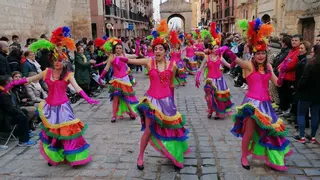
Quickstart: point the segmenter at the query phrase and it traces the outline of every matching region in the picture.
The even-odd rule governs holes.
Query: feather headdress
[[[256,18],[258,19],[249,22],[246,20],[239,20],[238,23],[239,28],[244,32],[246,37],[248,41],[249,46],[251,46],[253,50],[253,52],[262,51],[266,51],[267,47],[267,42],[266,37],[270,36],[274,30],[273,26],[270,24],[263,24],[259,18]]]
[[[214,45],[220,45],[221,43],[221,37],[219,28],[216,27],[216,23],[214,22],[213,21],[210,25],[210,32],[214,40],[212,43]]]
[[[163,19],[163,21],[162,19],[156,29],[160,36],[160,37],[164,38],[168,33],[168,28],[169,30],[168,26],[167,21]]]
[[[71,39],[70,28],[68,26],[64,26],[56,29],[52,32],[52,36],[51,37],[50,42],[56,45],[57,46],[64,46],[68,48],[68,49],[72,51],[75,50],[75,44],[73,40]]]
[[[180,43],[180,41],[178,37],[178,33],[176,31],[172,30],[171,32],[170,30],[169,36],[169,40],[172,46],[175,47],[176,47],[176,45]]]
[[[73,40],[72,38],[71,40],[70,28],[67,26],[62,26],[64,27],[59,27],[52,32],[52,37],[51,35],[50,41],[42,39],[35,42],[31,44],[28,48],[30,50],[34,52],[36,52],[41,49],[46,49],[50,51],[51,52],[49,56],[51,60],[56,59],[61,61],[64,60],[68,60],[68,57],[66,53],[63,49],[66,48],[71,51],[75,50],[75,44]]]
[[[118,45],[122,45],[122,41],[119,39],[115,37],[109,37],[107,40],[103,45],[103,50],[106,52],[111,52],[114,46]]]

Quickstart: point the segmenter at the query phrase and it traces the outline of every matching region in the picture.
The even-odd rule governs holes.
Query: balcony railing
[[[225,11],[225,16],[223,17],[234,17],[235,15],[235,10],[234,6],[230,6],[226,8]]]
[[[137,21],[141,21],[148,22],[148,18],[147,16],[143,16],[142,13],[134,13],[130,11],[129,14],[129,18],[128,15],[128,11],[124,9],[121,9],[114,4],[110,6],[106,6],[106,15],[120,17],[120,18],[136,20]]]

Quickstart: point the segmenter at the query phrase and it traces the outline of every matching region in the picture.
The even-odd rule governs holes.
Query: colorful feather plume
[[[201,36],[200,34],[202,40],[207,39],[205,38],[209,38],[211,41],[212,38],[211,33],[207,30],[201,30],[200,32]]]
[[[100,38],[98,38],[94,40],[94,45],[97,47],[103,47],[103,46],[106,41],[107,40]]]
[[[178,33],[175,31],[170,31],[169,36],[169,40],[172,46],[175,47],[176,47],[176,45],[180,43],[180,41],[178,37]]]
[[[155,30],[153,30],[152,33],[153,38],[156,39],[159,35],[159,33]]]
[[[216,26],[216,23],[214,22],[213,21],[210,25],[210,32],[214,40],[212,43],[214,45],[219,45],[221,44],[221,40],[220,29],[219,30]]]
[[[102,39],[107,40],[108,39],[108,35],[107,37],[106,35],[102,37]]]
[[[41,40],[38,40],[30,45],[30,46],[27,48],[31,51],[35,53],[39,50],[42,49],[46,49],[51,51],[52,50],[55,48],[55,45],[49,41],[44,39],[39,39]]]
[[[166,20],[161,20],[159,24],[156,29],[159,33],[161,37],[163,37],[167,35],[169,27],[168,29],[168,25]]]
[[[249,27],[248,20],[244,19],[242,19],[238,21],[238,25],[241,30],[246,31],[247,31]]]
[[[65,38],[62,38],[59,44],[62,46],[67,47],[68,50],[73,51],[76,49],[75,43],[74,43],[73,39],[72,39],[68,37],[63,37]]]
[[[155,38],[151,35],[149,35],[145,38],[147,38],[147,40],[151,41]]]
[[[154,38],[152,45],[152,47],[154,47],[161,44],[165,46],[167,45],[165,44],[167,44],[165,39],[160,37],[159,37],[155,39]]]
[[[62,26],[64,27],[59,27],[52,32],[52,36],[51,37],[50,42],[58,46],[66,46],[69,50],[73,50],[75,49],[75,45],[73,40],[69,37],[71,37],[70,30],[71,29],[67,26]],[[72,49],[69,49],[70,48]]]
[[[196,32],[192,32],[192,38],[197,39],[198,39],[199,36],[198,35]]]
[[[252,48],[254,52],[259,51],[265,51],[267,47],[267,42],[263,40],[270,35],[274,30],[272,25],[268,24],[263,24],[261,20],[258,18],[256,19],[249,22],[246,20],[239,20],[238,23],[239,27],[246,33],[246,36],[248,40],[248,43]]]
[[[106,41],[103,46],[103,47],[106,52],[111,52],[112,50],[112,41]]]
[[[178,37],[179,39],[183,39],[185,37],[183,33],[181,33]]]

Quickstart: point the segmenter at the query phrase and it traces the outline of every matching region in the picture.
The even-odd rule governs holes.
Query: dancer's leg
[[[140,160],[140,163],[143,163],[144,155],[144,153],[150,139],[151,134],[149,126],[150,126],[151,120],[148,118],[146,118],[145,121],[145,129],[143,134],[141,138],[140,145],[140,151],[138,156],[138,165],[143,165],[139,163]]]
[[[242,154],[241,159],[242,163],[244,166],[248,166],[249,165],[247,157],[249,155],[249,151],[248,148],[254,132],[255,128],[255,123],[252,118],[247,118],[244,123],[245,129],[245,131],[242,140]]]
[[[208,117],[210,118],[213,112],[212,101],[212,97],[211,90],[209,88],[205,88],[205,97],[207,98],[205,98],[207,102],[208,112]]]
[[[134,120],[137,116],[137,115],[133,110],[128,102],[125,102],[127,107],[129,111],[129,116],[133,119],[134,117]]]
[[[115,119],[117,117],[117,113],[119,109],[119,101],[120,103],[119,98],[120,97],[114,96],[112,102],[113,100],[112,104],[113,112],[113,117],[111,117]]]

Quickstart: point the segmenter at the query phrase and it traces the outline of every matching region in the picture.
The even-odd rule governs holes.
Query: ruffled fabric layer
[[[257,128],[256,128],[249,147],[248,147],[253,157],[261,160],[265,160],[266,164],[272,168],[281,171],[287,170],[287,167],[285,165],[285,157],[291,155],[292,151],[289,146],[290,141],[284,137],[288,134],[288,130],[284,125],[282,120],[278,118],[274,110],[270,101],[261,101],[257,100],[247,97],[244,98],[243,105],[237,108],[237,112],[233,115],[234,126],[231,132],[237,137],[241,137],[244,135],[245,131],[244,125],[249,117],[257,124]]]
[[[212,105],[210,111],[215,112],[219,115],[223,116],[228,115],[232,113],[232,108],[234,105],[231,100],[231,95],[223,76],[222,77],[214,79],[212,78],[208,78],[205,80],[205,84],[204,89],[206,93],[205,98],[207,102],[212,102]]]
[[[175,76],[174,83],[176,85],[185,85],[187,81],[186,80],[187,76],[187,72],[183,61],[180,61],[176,63],[177,67],[176,78]]]
[[[156,99],[146,95],[142,99],[137,107],[137,111],[141,117],[142,131],[145,127],[146,118],[150,119],[150,127],[151,135],[150,144],[159,152],[169,159],[172,160],[175,165],[182,168],[183,167],[184,155],[190,151],[187,141],[188,137],[187,135],[189,131],[183,127],[186,122],[184,117],[177,111],[175,106],[173,96],[161,99]]]
[[[50,164],[55,165],[66,163],[71,166],[82,165],[89,163],[92,159],[89,153],[89,145],[82,136],[87,128],[87,125],[84,125],[80,120],[75,118],[70,104],[69,102],[63,104],[58,106],[51,106],[44,101],[39,104],[38,109],[38,114],[43,122],[40,124],[41,132],[39,133],[40,139],[40,152],[42,155]]]
[[[134,77],[130,68],[128,66],[127,73],[128,74],[130,81],[131,85],[134,86],[136,85],[136,81]]]
[[[132,85],[130,81],[129,76],[126,76],[122,78],[114,78],[109,82],[110,84],[109,88],[110,98],[111,102],[115,96],[118,97],[119,97],[119,107],[117,112],[117,116],[121,116],[126,113],[127,114],[131,113],[127,105],[128,104],[133,111],[139,102],[135,95],[135,91],[133,90]]]
[[[191,58],[186,57],[185,59],[186,67],[187,72],[189,72],[189,74],[195,75],[197,73],[198,67],[197,61],[194,60],[195,57],[189,57]]]

